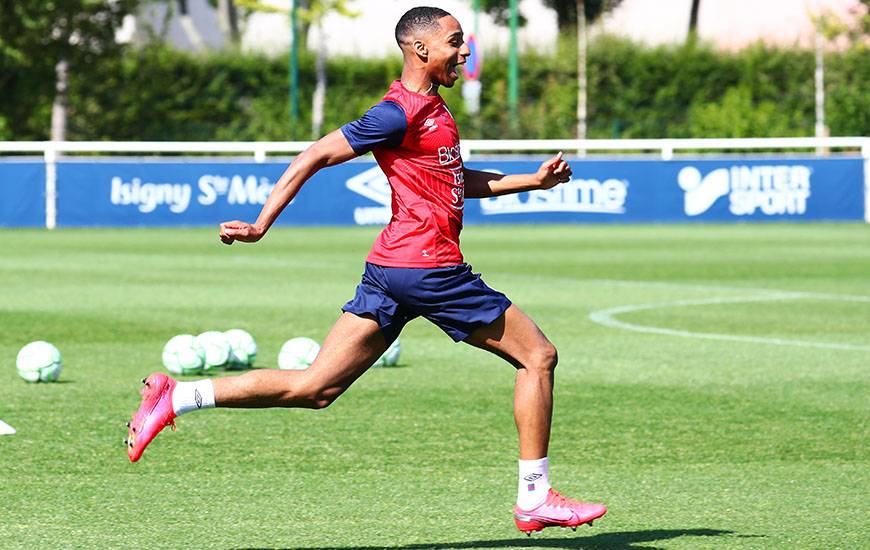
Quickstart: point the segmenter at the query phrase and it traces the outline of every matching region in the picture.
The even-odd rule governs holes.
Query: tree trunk
[[[823,33],[817,30],[815,40],[815,70],[814,74],[815,88],[815,138],[827,137],[828,133],[825,122],[825,94],[824,41]],[[823,147],[817,147],[816,150],[817,155],[827,154],[827,150]]]
[[[321,129],[323,124],[325,99],[327,80],[325,67],[327,54],[326,47],[326,38],[325,38],[322,24],[319,20],[317,24],[318,36],[318,49],[316,61],[316,85],[313,96],[312,107],[312,139],[319,139],[321,136]]]
[[[239,32],[237,11],[234,0],[218,0],[218,7],[219,25],[226,40],[236,46],[239,42]]]
[[[194,22],[188,11],[186,0],[178,0],[179,10],[180,12],[179,17],[180,23],[185,34],[191,44],[193,50],[198,51],[204,49],[204,42],[201,35],[196,27]]]
[[[587,33],[585,11],[585,0],[577,0],[577,25],[578,47],[578,90],[577,113],[577,139],[586,139],[587,127]]]
[[[697,29],[700,0],[692,0],[688,33],[687,37],[689,41],[693,41],[697,36]]]
[[[67,100],[68,78],[68,64],[65,59],[61,59],[55,66],[56,78],[56,91],[52,107],[50,138],[53,141],[66,141],[67,119]]]
[[[299,28],[298,31],[298,35],[299,45],[302,50],[308,50],[308,35],[312,25],[308,20],[308,18],[300,17],[298,23]],[[308,10],[310,6],[310,0],[296,0],[297,7],[301,10]]]

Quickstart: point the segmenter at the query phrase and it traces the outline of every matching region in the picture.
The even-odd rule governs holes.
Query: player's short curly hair
[[[438,20],[446,16],[450,16],[450,13],[440,8],[420,6],[412,8],[403,15],[398,22],[395,29],[395,38],[400,47],[403,43],[407,43],[415,33],[428,31],[438,27]]]

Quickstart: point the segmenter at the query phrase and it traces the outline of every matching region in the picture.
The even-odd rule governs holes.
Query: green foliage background
[[[589,69],[589,136],[638,138],[681,137],[809,136],[814,132],[813,54],[809,51],[777,49],[756,45],[735,53],[722,53],[702,44],[648,48],[624,39],[603,37],[591,42]],[[289,123],[287,59],[232,52],[192,55],[154,45],[141,49],[128,49],[121,54],[71,65],[69,140],[279,140],[311,138],[309,101],[314,89],[314,57],[303,53],[300,66],[301,98],[300,121],[294,132]],[[465,138],[569,138],[574,136],[576,104],[576,57],[574,39],[566,34],[559,42],[557,55],[530,52],[521,59],[519,124],[512,125],[507,104],[507,63],[503,54],[489,53],[484,64],[481,115],[473,118],[465,112],[459,86],[442,90]],[[390,82],[401,74],[401,60],[398,56],[380,60],[334,58],[329,61],[325,132],[355,118],[380,99]],[[870,135],[870,95],[865,87],[870,78],[870,56],[858,49],[826,55],[827,121],[832,135]],[[47,139],[53,89],[50,63],[21,70],[0,82],[0,139]]]

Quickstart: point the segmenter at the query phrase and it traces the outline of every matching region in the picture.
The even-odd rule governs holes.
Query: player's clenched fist
[[[237,240],[243,242],[255,242],[261,239],[264,232],[253,225],[242,221],[234,220],[235,221],[225,222],[220,224],[220,238],[223,243],[230,245]]]
[[[567,162],[562,159],[563,152],[559,152],[558,154],[543,163],[537,172],[537,176],[540,181],[540,189],[549,189],[560,183],[564,183],[570,180],[572,173],[571,169]]]

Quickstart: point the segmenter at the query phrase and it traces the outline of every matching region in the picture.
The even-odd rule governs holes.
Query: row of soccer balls
[[[171,372],[178,375],[199,374],[205,370],[218,368],[241,369],[252,367],[258,351],[256,342],[248,332],[241,329],[232,329],[226,332],[208,331],[195,337],[191,335],[179,335],[170,339],[164,347],[162,357],[164,366]],[[53,344],[43,341],[34,341],[22,347],[16,358],[16,366],[19,376],[29,382],[54,382],[59,378],[63,365],[61,353]],[[303,370],[309,367],[319,352],[320,346],[316,341],[305,337],[296,337],[284,343],[279,354],[278,367],[287,370]],[[372,366],[396,366],[401,352],[400,342],[397,338]]]
[[[187,334],[174,336],[164,346],[162,357],[163,364],[170,372],[179,375],[193,375],[214,369],[223,368],[229,370],[244,369],[252,367],[258,351],[257,345],[254,339],[248,332],[241,329],[232,329],[225,332],[208,331],[196,336]],[[282,344],[278,357],[278,368],[286,370],[303,370],[308,368],[313,362],[320,350],[320,344],[314,340],[306,337],[295,337]],[[397,364],[401,350],[400,342],[397,338],[372,366],[393,366]]]

